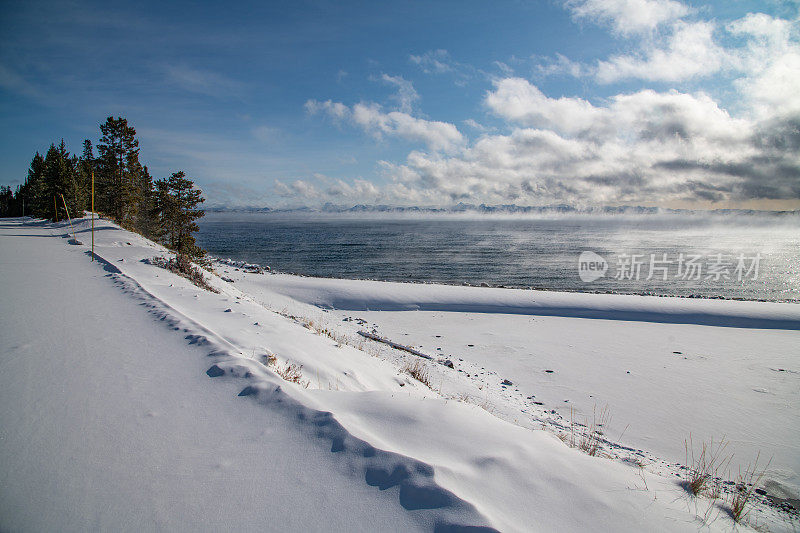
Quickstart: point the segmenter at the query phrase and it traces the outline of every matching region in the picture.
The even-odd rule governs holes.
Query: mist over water
[[[277,271],[311,276],[457,284],[463,283],[576,291],[733,298],[779,301],[800,301],[800,217],[762,215],[568,215],[548,217],[410,216],[331,216],[299,214],[242,213],[209,213],[200,223],[199,244],[215,256],[267,265]],[[580,280],[578,258],[582,251],[592,251],[607,261],[606,275],[590,282]],[[686,262],[692,255],[699,271],[686,272]]]

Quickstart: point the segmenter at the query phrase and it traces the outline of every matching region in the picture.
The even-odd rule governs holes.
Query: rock
[[[445,360],[442,364],[447,367],[453,369],[454,369],[454,365],[452,361],[448,359],[449,360]]]
[[[766,490],[760,488],[756,488],[755,491],[758,494],[764,496],[767,494]]]
[[[504,385],[508,386],[513,385],[513,382],[507,379],[504,379],[501,384]]]
[[[554,371],[552,370],[545,370],[545,373],[554,373]]]
[[[212,365],[206,372],[206,373],[209,377],[213,378],[221,376],[225,374],[225,371],[222,369],[217,365]]]
[[[484,282],[481,282],[480,285],[480,287],[488,287],[486,288],[490,287],[488,283]]]
[[[233,309],[229,308],[224,311],[225,313],[229,313],[233,311],[231,310]]]

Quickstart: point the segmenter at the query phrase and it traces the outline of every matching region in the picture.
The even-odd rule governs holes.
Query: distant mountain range
[[[657,207],[631,206],[578,207],[565,204],[559,204],[543,206],[521,206],[513,204],[491,205],[482,204],[476,205],[462,202],[450,207],[429,207],[356,204],[350,207],[328,203],[318,207],[275,208],[263,207],[235,207],[217,206],[206,208],[207,212],[283,213],[330,213],[334,214],[361,213],[410,213],[451,214],[465,213],[486,214],[661,214],[687,214],[700,212],[724,215],[762,215],[766,214],[783,215],[800,215],[800,210],[790,211],[766,211],[746,209],[726,209],[704,210],[674,209]]]

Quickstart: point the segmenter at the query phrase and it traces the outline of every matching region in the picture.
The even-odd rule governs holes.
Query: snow
[[[673,463],[689,428],[696,441],[724,430],[740,450],[775,454],[768,479],[794,496],[798,469],[798,307],[786,304],[658,299],[314,279],[237,270],[233,263],[215,265],[220,277],[208,275],[219,295],[197,288],[181,277],[142,261],[167,252],[160,247],[105,221],[95,221],[96,262],[90,262],[87,219],[75,222],[79,245],[68,245],[68,226],[24,219],[0,221],[2,311],[0,325],[0,530],[99,530],[454,531],[465,525],[506,531],[662,531],[731,530],[734,524],[716,500],[690,497],[680,486]],[[564,444],[555,435],[566,426],[563,398],[584,414],[591,411],[589,393],[611,406],[614,424],[631,426],[620,440],[611,425],[604,457],[591,457]],[[792,530],[785,514],[758,503],[749,519],[774,531]],[[300,363],[307,387],[284,381],[262,361],[270,354],[281,364]],[[432,362],[357,335],[359,329],[371,331],[432,356]],[[430,389],[400,370],[404,362],[422,360],[432,376]],[[630,463],[636,457],[648,459],[645,470]],[[457,369],[437,364],[447,357]]]
[[[625,444],[673,463],[686,461],[686,438],[696,442],[727,439],[727,450],[743,468],[760,454],[763,466],[771,457],[770,474],[776,481],[791,486],[796,495],[800,490],[800,305],[794,304],[555,292],[341,280],[274,275],[268,276],[241,276],[236,286],[267,301],[275,293],[329,309],[335,317],[364,319],[381,336],[457,362],[480,383],[498,388],[504,378],[513,381],[512,393],[498,400],[525,409],[542,402],[542,408],[557,410],[561,419],[591,420],[593,411],[608,407],[611,417],[606,429],[614,439],[623,434]],[[532,427],[542,416],[534,411],[528,418]]]

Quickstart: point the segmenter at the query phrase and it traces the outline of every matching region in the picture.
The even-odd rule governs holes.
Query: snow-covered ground
[[[215,270],[233,283],[209,274],[216,295],[144,260],[167,253],[160,247],[105,221],[96,222],[96,262],[90,262],[88,220],[76,222],[79,245],[68,245],[68,225],[17,219],[0,221],[0,298],[0,530],[98,530],[457,531],[467,525],[507,531],[661,531],[732,530],[724,499],[692,498],[680,485],[683,441],[691,432],[694,442],[727,436],[736,455],[731,465],[773,456],[767,475],[776,496],[797,498],[800,368],[800,307],[795,305],[571,294],[316,279],[246,272],[218,263]],[[600,457],[564,445],[557,435],[567,440],[595,405],[611,412]],[[798,521],[758,499],[748,521],[775,531],[792,531]],[[358,335],[366,331],[432,356],[430,361]],[[283,380],[275,371],[291,363],[303,365],[300,385]],[[403,368],[418,362],[429,372],[429,387],[412,378]]]

